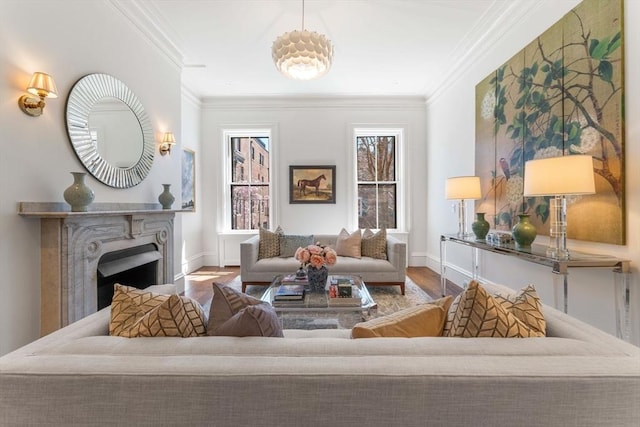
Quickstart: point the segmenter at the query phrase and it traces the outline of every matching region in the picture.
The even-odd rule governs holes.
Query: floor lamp
[[[566,231],[567,227],[566,210],[566,195],[583,195],[595,193],[595,186],[592,157],[587,155],[570,155],[564,156],[526,161],[524,172],[524,196],[554,196],[550,201],[550,244],[547,250],[547,256],[557,259],[569,259],[569,252],[566,245]]]
[[[446,182],[446,200],[459,200],[458,211],[458,231],[457,236],[463,238],[467,235],[466,220],[466,210],[465,201],[479,199],[481,198],[481,189],[479,176],[461,176],[448,178]]]

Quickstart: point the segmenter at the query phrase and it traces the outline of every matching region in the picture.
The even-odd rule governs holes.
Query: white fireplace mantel
[[[162,255],[157,267],[157,283],[167,283],[173,279],[173,253],[174,217],[177,210],[162,210],[159,204],[123,203],[93,203],[88,212],[69,212],[69,206],[63,203],[49,203],[19,202],[19,215],[28,218],[39,218],[41,226],[41,335],[45,335],[97,311],[97,268],[100,258],[106,253],[152,243]]]

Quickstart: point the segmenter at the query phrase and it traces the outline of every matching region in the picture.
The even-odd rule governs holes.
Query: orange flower
[[[316,268],[319,268],[323,266],[325,262],[325,260],[321,255],[317,254],[312,254],[309,261],[310,265]]]
[[[325,254],[325,259],[327,264],[329,265],[333,265],[336,263],[337,259],[337,255],[335,251],[331,249],[328,249]]]

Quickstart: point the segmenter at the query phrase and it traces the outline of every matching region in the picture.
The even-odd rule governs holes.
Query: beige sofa
[[[284,338],[245,337],[149,338],[108,337],[109,307],[0,358],[0,425],[84,426],[89,425],[164,426],[179,425],[202,426],[386,426],[582,426],[637,426],[640,414],[640,349],[546,306],[547,338],[388,338],[350,339],[350,330],[284,330]]]
[[[338,256],[336,264],[328,267],[330,274],[360,274],[367,286],[384,285],[398,285],[403,295],[405,291],[406,263],[406,244],[393,236],[387,235],[387,260],[377,259],[367,257],[357,258]],[[259,236],[256,235],[241,243],[241,256],[240,272],[243,293],[248,285],[269,285],[274,277],[281,274],[293,273],[299,268],[300,264],[294,257],[278,257],[258,259],[259,247]],[[314,241],[335,248],[338,235],[314,235]]]

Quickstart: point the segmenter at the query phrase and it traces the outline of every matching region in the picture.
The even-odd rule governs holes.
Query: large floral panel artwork
[[[483,199],[476,202],[476,211],[488,212],[487,218],[495,229],[509,230],[515,223],[520,212],[530,214],[539,234],[549,235],[549,197],[524,198],[522,191],[526,160],[577,154],[593,155],[596,190],[595,195],[568,197],[568,238],[616,244],[625,244],[624,189],[624,129],[622,1],[585,0],[549,29],[476,86],[476,174],[482,178]]]

